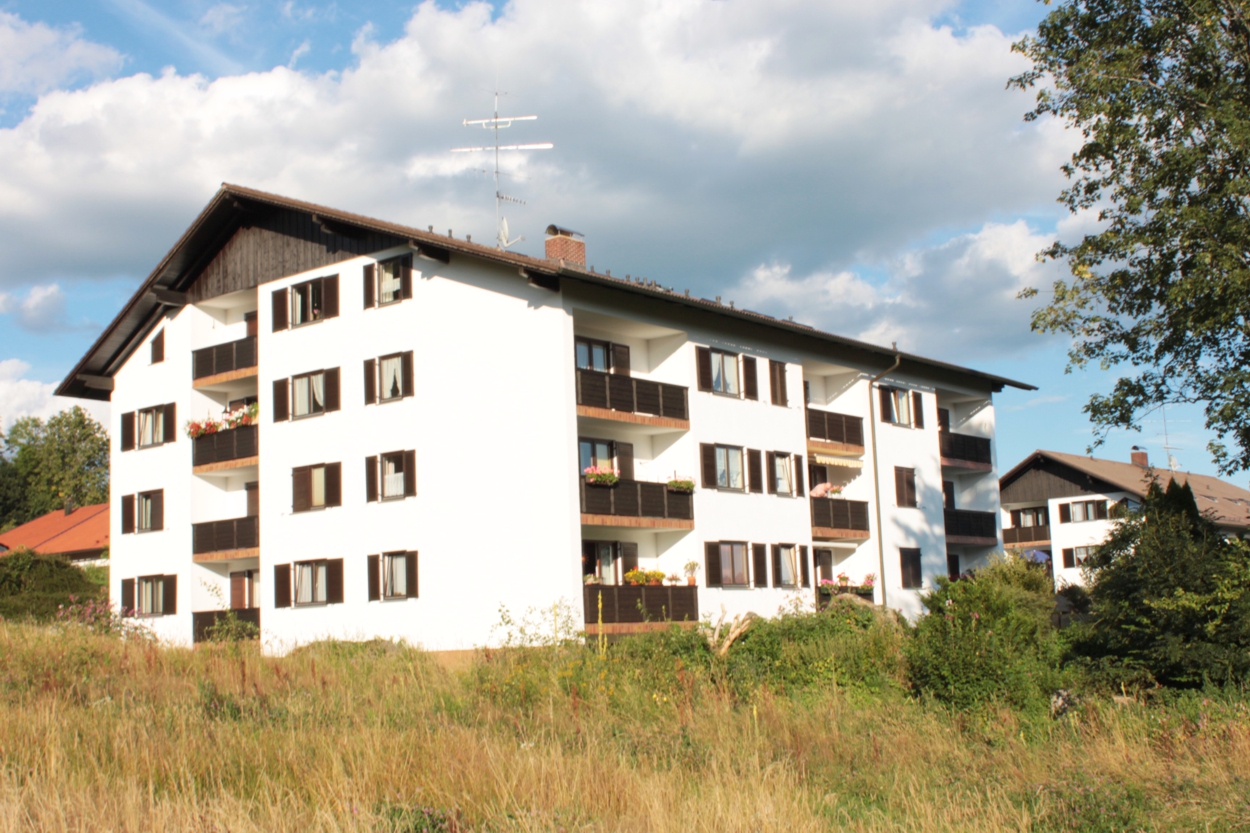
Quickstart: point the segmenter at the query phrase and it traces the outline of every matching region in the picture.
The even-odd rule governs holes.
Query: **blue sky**
[[[1054,239],[1087,231],[1089,219],[1068,217],[1055,202],[1074,139],[1053,123],[1024,124],[1030,96],[1005,90],[1006,79],[1024,66],[1008,47],[1047,11],[1039,2],[888,0],[869,5],[837,0],[677,0],[604,4],[519,0],[506,4],[170,0],[104,0],[94,3],[9,1],[0,10],[0,208],[0,329],[10,336],[0,345],[0,422],[62,406],[48,394],[222,182],[232,181],[394,220],[494,237],[490,181],[446,150],[475,140],[459,121],[487,114],[496,84],[512,92],[504,108],[540,114],[539,121],[515,128],[518,140],[555,142],[554,151],[509,160],[509,187],[527,202],[508,211],[511,228],[529,239],[517,248],[535,254],[548,221],[586,231],[591,262],[753,308],[1031,382],[1040,392],[1005,391],[998,399],[1000,467],[1007,468],[1037,446],[1083,454],[1093,438],[1080,407],[1116,378],[1105,371],[1064,374],[1066,344],[1028,332],[1029,302],[1014,300],[1023,285],[1046,286],[1062,273],[1032,256]],[[1200,409],[1178,407],[1167,412],[1173,447],[1184,468],[1213,473]],[[1141,435],[1117,432],[1097,454],[1123,460],[1136,442],[1162,462],[1162,423],[1147,422]]]

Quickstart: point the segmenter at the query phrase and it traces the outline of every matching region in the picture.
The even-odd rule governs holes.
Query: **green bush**
[[[939,578],[937,588],[922,597],[929,612],[921,617],[907,646],[908,676],[916,692],[962,709],[993,702],[1003,702],[1022,708],[1045,705],[1053,691],[1063,684],[1061,642],[1050,621],[1055,602],[1052,582],[1048,572],[1018,556],[999,556],[986,568],[972,576],[955,581]]]
[[[24,549],[19,549],[0,556],[0,618],[10,619],[31,618],[42,621],[48,621],[55,618],[59,607],[77,601],[95,600],[107,598],[107,588],[93,581],[83,570],[62,558],[37,554]]]

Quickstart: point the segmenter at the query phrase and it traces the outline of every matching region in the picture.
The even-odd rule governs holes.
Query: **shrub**
[[[999,556],[986,568],[958,581],[938,578],[938,587],[922,597],[928,613],[920,618],[907,648],[908,676],[916,692],[963,709],[993,702],[1005,702],[1017,707],[1044,706],[1052,692],[1063,684],[1060,672],[1061,644],[1050,622],[1055,600],[1051,578],[1043,569],[1017,556]]]
[[[19,548],[0,557],[0,618],[12,619],[31,618],[42,621],[49,621],[55,618],[60,607],[79,602],[106,599],[107,589],[96,583],[81,569],[63,558],[43,555]]]

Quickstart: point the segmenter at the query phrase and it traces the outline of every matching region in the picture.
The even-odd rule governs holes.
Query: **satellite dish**
[[[524,240],[524,236],[509,240],[509,230],[506,218],[501,218],[500,223],[500,228],[498,238],[498,243],[500,248],[505,249],[515,244]]]

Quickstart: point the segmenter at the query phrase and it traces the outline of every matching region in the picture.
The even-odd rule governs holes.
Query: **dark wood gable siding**
[[[253,225],[238,228],[196,277],[188,290],[188,300],[193,303],[244,289],[250,289],[270,281],[404,244],[406,240],[391,235],[371,233],[350,237],[325,232],[312,221],[312,214],[287,210],[275,210],[255,220]]]
[[[1032,464],[1009,482],[1005,482],[1001,487],[1001,503],[1028,503],[1066,497],[1077,497],[1090,494],[1103,494],[1121,489],[1056,461],[1044,458],[1034,460]]]

